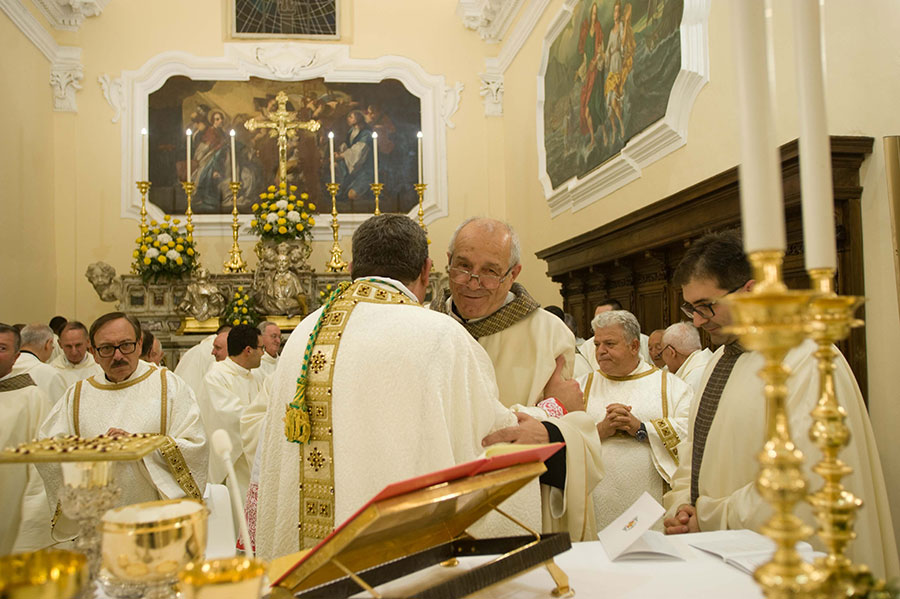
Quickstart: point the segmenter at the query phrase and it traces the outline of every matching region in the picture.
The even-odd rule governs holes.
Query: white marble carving
[[[34,4],[53,27],[59,30],[77,31],[83,23],[86,18],[99,16],[110,0],[34,0]]]
[[[82,88],[81,81],[83,77],[83,68],[80,62],[81,48],[60,47],[56,57],[51,66],[50,83],[53,89],[54,103],[54,111],[77,112],[75,93]]]
[[[125,97],[123,87],[123,80],[119,78],[112,79],[109,75],[105,74],[98,78],[105,99],[115,112],[111,122],[115,123],[120,120],[125,104]]]
[[[504,87],[503,86],[503,75],[495,73],[484,73],[480,75],[481,80],[480,93],[482,97],[486,116],[502,116],[503,112],[502,104]]]
[[[447,86],[444,87],[444,93],[442,105],[442,115],[445,125],[449,128],[454,129],[455,125],[452,121],[452,117],[458,110],[461,100],[461,95],[465,85],[461,82],[457,81],[453,87]]]

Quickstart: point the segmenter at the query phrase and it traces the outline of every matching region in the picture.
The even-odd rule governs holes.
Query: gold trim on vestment
[[[185,461],[182,453],[175,442],[170,436],[166,436],[166,442],[159,450],[161,455],[165,460],[176,482],[185,493],[187,497],[202,501],[202,494],[192,475],[190,470]]]
[[[656,430],[660,438],[667,450],[678,464],[678,457],[677,446],[681,442],[674,428],[668,418],[664,418],[650,420]]]
[[[0,381],[0,392],[4,392],[13,391],[28,387],[36,384],[28,373],[23,373],[13,377]]]
[[[583,394],[583,401],[584,405],[583,407],[586,412],[589,400],[590,392],[594,377],[594,372],[591,372],[588,377]]]
[[[662,409],[662,416],[664,419],[668,417],[667,386],[667,377],[665,371],[661,375],[661,387]]]
[[[653,373],[658,371],[659,369],[654,366],[649,370],[641,373],[622,376],[606,375],[602,370],[598,369],[595,371],[603,376],[609,380],[616,381],[625,381],[636,380],[648,376]]]
[[[335,500],[333,450],[332,405],[333,371],[343,332],[354,308],[360,303],[400,304],[421,306],[404,293],[382,288],[386,283],[356,280],[330,306],[327,313],[321,317],[321,326],[309,358],[305,399],[308,409],[311,430],[308,442],[298,445],[299,469],[298,537],[300,549],[311,548],[333,531]]]
[[[88,383],[97,389],[110,391],[123,389],[145,381],[157,368],[151,365],[147,372],[132,380],[118,383],[101,383],[95,380],[93,375],[87,378]]]
[[[73,400],[73,422],[75,435],[81,437],[80,428],[80,420],[79,416],[80,412],[80,399],[83,382],[83,380],[76,381]]]
[[[161,405],[160,428],[160,435],[167,435],[167,377],[165,376],[166,368],[160,369],[161,389]]]

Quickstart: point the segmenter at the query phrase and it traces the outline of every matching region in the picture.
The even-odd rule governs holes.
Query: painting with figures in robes
[[[680,25],[684,6],[684,0],[580,0],[574,5],[571,18],[551,44],[544,77],[545,95],[543,121],[547,171],[554,189],[574,177],[581,177],[618,154],[629,140],[665,115],[670,93],[681,65]]]
[[[278,183],[279,161],[277,138],[269,128],[250,131],[243,125],[247,120],[267,121],[278,108],[275,98],[282,89],[288,96],[287,111],[294,112],[300,122],[317,121],[321,128],[316,132],[301,129],[287,139],[287,183],[309,194],[309,200],[328,212],[331,200],[325,186],[330,180],[329,145],[328,132],[334,132],[335,181],[340,184],[336,207],[340,213],[373,213],[375,200],[369,185],[374,182],[373,131],[378,133],[379,182],[384,185],[379,204],[382,212],[409,212],[419,201],[412,185],[417,182],[417,134],[421,129],[421,102],[397,80],[388,79],[375,83],[337,83],[316,79],[289,83],[250,77],[249,81],[202,81],[174,75],[148,97],[150,201],[168,214],[180,214],[186,210],[186,197],[181,185],[187,174],[187,129],[191,130],[191,180],[195,185],[191,208],[196,215],[224,215],[232,212],[230,130],[234,128],[237,178],[242,184],[238,196],[238,212],[247,215],[265,188]]]

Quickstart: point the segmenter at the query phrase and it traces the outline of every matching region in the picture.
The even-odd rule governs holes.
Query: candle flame
[[[186,135],[190,136],[192,133],[191,129],[187,129],[186,131]]]
[[[334,137],[334,133],[331,131],[329,131],[328,135],[329,139],[333,139]]]
[[[423,133],[420,131],[417,133],[417,137],[421,139],[423,137]]]
[[[230,131],[230,136],[233,137],[236,135],[235,131],[236,130],[232,129]]]
[[[146,128],[142,128],[141,131],[141,135],[145,135],[147,134],[147,130]]]
[[[373,132],[372,135],[373,138],[377,138],[378,136],[377,132]]]

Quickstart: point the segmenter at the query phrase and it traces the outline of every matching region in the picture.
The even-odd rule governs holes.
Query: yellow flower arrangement
[[[266,191],[260,194],[260,203],[254,203],[251,207],[254,216],[250,223],[250,231],[260,236],[261,239],[279,242],[297,239],[308,239],[311,235],[311,228],[315,223],[313,216],[315,205],[308,202],[309,196],[306,192],[295,195],[297,188],[293,185],[288,186],[281,182],[278,186],[270,185]]]
[[[194,245],[192,234],[193,227],[188,224],[182,232],[179,219],[174,219],[169,215],[165,215],[162,222],[151,221],[149,226],[135,242],[137,246],[132,255],[134,259],[133,270],[145,280],[155,282],[160,279],[177,278],[196,270],[198,255]]]
[[[247,292],[243,286],[238,286],[230,301],[226,307],[222,319],[222,324],[229,324],[235,326],[241,324],[247,324],[255,327],[263,318],[256,309],[253,297]]]

